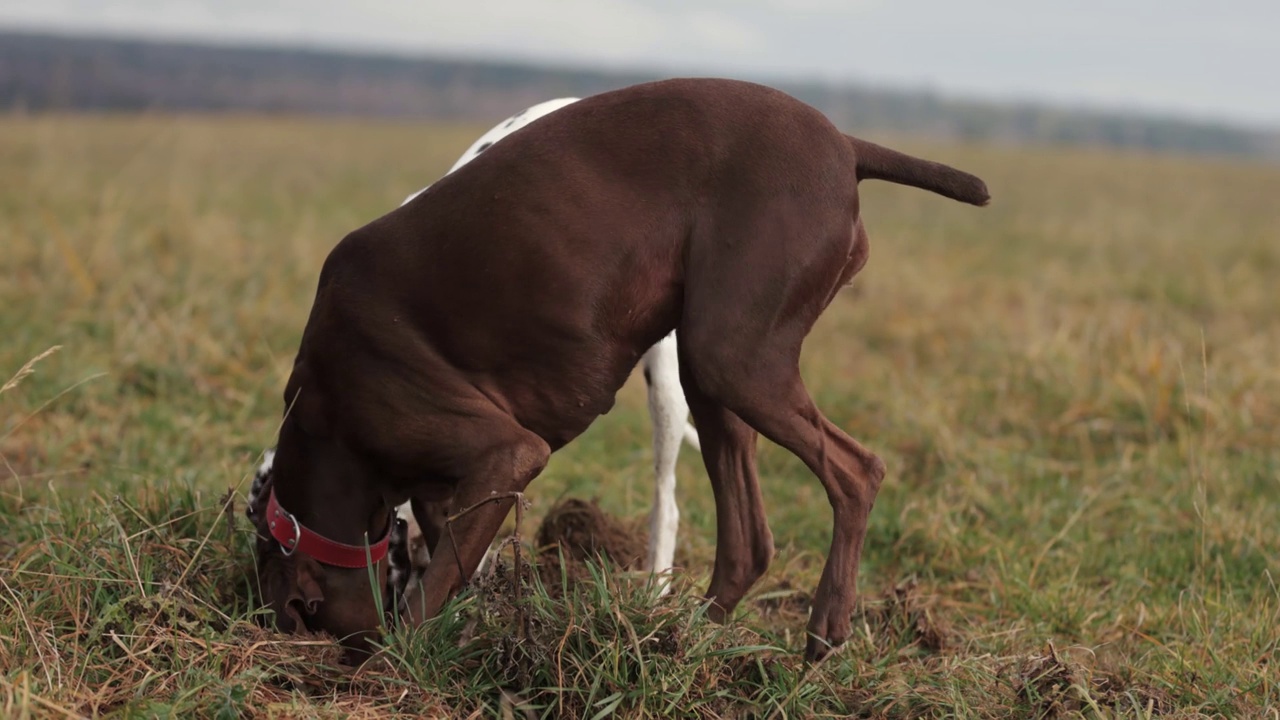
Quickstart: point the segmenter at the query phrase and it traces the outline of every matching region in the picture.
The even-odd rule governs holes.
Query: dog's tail
[[[870,142],[846,135],[856,154],[856,174],[859,181],[870,179],[883,180],[927,190],[958,201],[978,206],[986,206],[991,198],[984,182],[975,176],[943,164],[917,158]]]

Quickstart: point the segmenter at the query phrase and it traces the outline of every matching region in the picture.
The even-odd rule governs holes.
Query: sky
[[[655,70],[665,74],[722,75],[762,81],[788,79],[861,82],[886,87],[934,91],[947,96],[980,99],[1045,101],[1070,107],[1143,110],[1280,129],[1280,0],[1078,0],[1069,3],[1038,0],[532,0],[0,0],[0,28],[275,44],[421,55],[516,60],[595,68]]]

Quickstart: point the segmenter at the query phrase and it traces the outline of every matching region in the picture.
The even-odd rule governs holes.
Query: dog
[[[811,603],[804,656],[817,661],[847,640],[866,523],[886,470],[880,458],[822,416],[804,386],[797,367],[803,341],[822,312],[869,259],[869,242],[860,212],[858,182],[877,179],[908,185],[981,207],[990,197],[979,177],[843,134],[819,111],[779,91],[743,81],[684,78],[642,84],[582,99],[528,124],[403,206],[346,235],[327,256],[288,383],[272,474],[257,508],[259,584],[281,630],[325,630],[339,638],[353,661],[368,655],[380,621],[369,581],[371,565],[382,585],[395,507],[408,500],[420,525],[440,527],[441,505],[453,508],[424,575],[407,589],[406,620],[414,625],[434,616],[474,572],[510,509],[551,457],[613,406],[616,394],[646,350],[675,330],[681,383],[696,425],[716,504],[717,540],[713,572],[706,594],[712,619],[723,622],[767,568],[775,552],[755,469],[757,433],[795,454],[821,481],[834,514],[831,548]]]
[[[653,434],[655,486],[651,512],[647,567],[660,578],[672,568],[679,522],[679,512],[675,497],[676,478],[675,470],[682,439],[695,449],[700,451],[697,431],[687,420],[689,412],[679,380],[677,340],[673,331],[659,341],[642,356],[641,364],[648,391],[648,407],[653,425]],[[467,149],[446,174],[456,171],[503,138],[545,115],[576,102],[581,98],[565,97],[542,102],[513,115],[483,134]],[[424,188],[407,196],[402,205],[411,201],[428,188]],[[665,592],[667,584],[661,581],[660,590]]]
[[[677,458],[682,439],[696,450],[700,450],[696,429],[687,420],[689,411],[679,381],[676,339],[673,331],[647,351],[640,361],[648,392],[648,406],[653,425],[655,488],[651,512],[647,567],[660,581],[659,591],[664,594],[668,587],[664,576],[672,568],[678,530],[679,514],[675,496]],[[407,503],[397,507],[397,519],[388,553],[389,568],[386,597],[401,598],[407,585],[423,572],[430,558],[430,548]],[[522,110],[494,126],[473,142],[445,174],[458,170],[497,142],[531,122],[580,99],[574,96],[549,100]],[[246,506],[251,509],[258,505],[257,497],[271,476],[275,448],[268,448],[255,472]],[[401,205],[407,204],[428,189],[429,185],[405,197]],[[481,572],[492,554],[487,554],[476,572]]]

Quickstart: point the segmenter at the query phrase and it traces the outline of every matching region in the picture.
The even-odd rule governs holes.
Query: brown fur
[[[406,205],[349,234],[330,254],[321,273],[316,297],[284,399],[292,409],[282,425],[275,467],[278,497],[304,524],[342,543],[380,535],[387,506],[410,499],[425,528],[430,507],[465,508],[496,493],[523,491],[555,452],[606,412],[642,353],[674,328],[679,334],[681,378],[699,433],[717,508],[717,554],[709,591],[718,618],[728,614],[765,570],[774,552],[754,465],[757,432],[797,454],[822,481],[835,515],[831,552],[814,597],[806,654],[815,659],[848,637],[861,544],[885,467],[876,456],[823,417],[802,385],[797,366],[802,342],[818,316],[868,259],[868,240],[859,215],[857,182],[874,178],[909,184],[980,206],[989,198],[980,179],[846,136],[817,111],[782,93],[754,84],[725,80],[683,79],[644,84],[588,98],[528,125]],[[461,586],[478,564],[512,503],[492,502],[458,519],[438,542],[422,583],[409,591],[409,617],[414,623],[432,617]],[[362,648],[371,596],[354,591],[363,572],[324,567],[322,607],[308,625],[358,636],[348,644]]]

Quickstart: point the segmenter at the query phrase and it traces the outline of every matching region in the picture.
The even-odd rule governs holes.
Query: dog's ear
[[[325,598],[320,581],[320,570],[315,560],[305,556],[288,557],[278,556],[268,561],[260,579],[267,606],[271,607],[275,613],[277,629],[285,633],[303,632],[310,629],[307,619],[318,611]]]
[[[284,399],[287,416],[292,417],[307,434],[317,437],[328,437],[331,430],[328,420],[328,407],[314,380],[314,373],[305,361],[297,361],[285,388]]]

